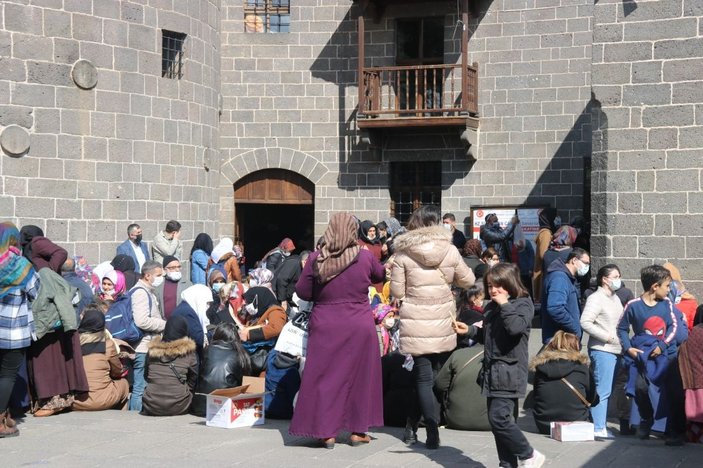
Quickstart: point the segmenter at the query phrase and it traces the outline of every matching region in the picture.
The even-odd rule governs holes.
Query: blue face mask
[[[212,286],[213,291],[217,292],[218,294],[224,285],[224,283],[214,283]]]

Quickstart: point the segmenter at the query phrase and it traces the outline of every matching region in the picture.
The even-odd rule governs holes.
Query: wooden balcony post
[[[464,112],[468,111],[469,104],[468,101],[468,39],[468,23],[469,19],[468,6],[468,0],[461,0],[462,29],[461,50],[461,57],[462,65],[461,70],[462,96],[461,103],[462,111]]]
[[[364,105],[366,90],[366,86],[364,73],[365,55],[365,33],[364,12],[368,4],[368,1],[362,1],[360,4],[360,11],[358,19],[358,82],[359,80],[358,89],[358,112],[360,116],[365,112]]]

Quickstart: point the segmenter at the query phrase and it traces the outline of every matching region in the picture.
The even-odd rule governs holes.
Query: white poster
[[[476,239],[480,239],[480,229],[485,223],[485,216],[490,213],[495,213],[498,218],[500,226],[505,229],[517,211],[518,216],[525,240],[530,241],[535,248],[535,239],[539,230],[539,214],[543,208],[542,207],[534,208],[523,208],[519,207],[507,208],[476,208],[472,209],[472,237]]]

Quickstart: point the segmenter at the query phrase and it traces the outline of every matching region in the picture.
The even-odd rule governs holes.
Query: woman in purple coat
[[[383,425],[382,371],[375,326],[368,299],[368,287],[373,283],[383,281],[385,274],[384,268],[369,251],[358,245],[358,223],[350,213],[336,213],[332,217],[324,236],[325,245],[317,252],[311,254],[296,285],[296,292],[301,299],[314,302],[309,325],[307,356],[297,403],[289,430],[291,434],[319,439],[324,447],[333,448],[337,434],[342,430],[352,431],[351,445],[356,446],[371,441],[367,433],[370,427]]]

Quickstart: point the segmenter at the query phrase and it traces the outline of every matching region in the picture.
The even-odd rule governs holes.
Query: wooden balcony
[[[423,65],[363,68],[362,73],[358,119],[359,128],[405,127],[412,126],[472,126],[478,111],[477,95],[478,91],[478,64],[474,63],[466,67],[466,73],[462,73],[462,64]]]

